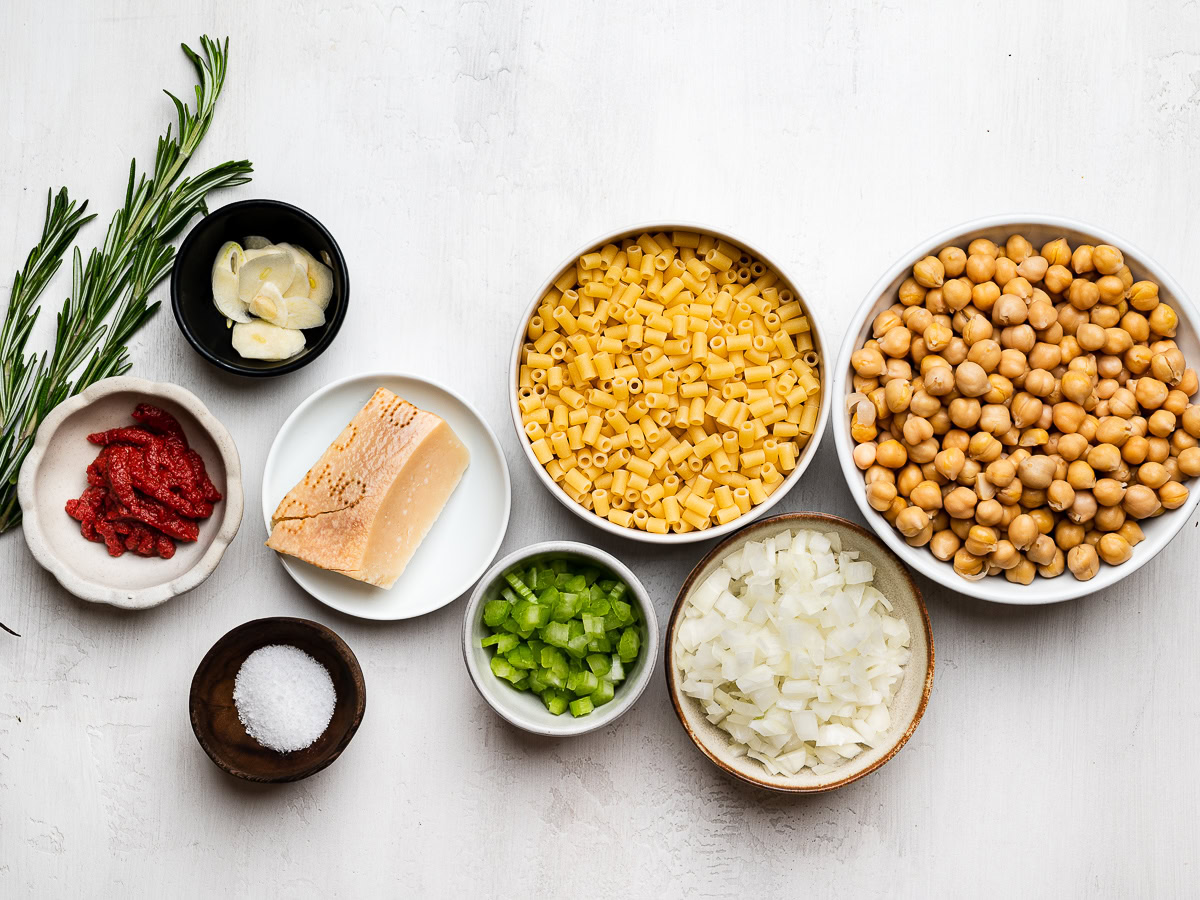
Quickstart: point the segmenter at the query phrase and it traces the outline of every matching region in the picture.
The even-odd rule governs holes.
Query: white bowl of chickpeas
[[[874,285],[848,329],[834,376],[834,429],[841,467],[856,501],[876,533],[913,568],[946,587],[981,599],[1014,604],[1044,604],[1071,599],[1111,586],[1152,559],[1188,521],[1198,500],[1193,477],[1200,474],[1200,406],[1196,406],[1197,312],[1176,281],[1153,260],[1121,238],[1070,219],[1031,215],[977,220],[934,236],[901,259]]]
[[[561,503],[582,519],[612,534],[653,543],[682,543],[723,537],[769,510],[800,479],[823,435],[829,396],[821,335],[800,290],[771,260],[741,239],[693,225],[671,224],[625,229],[588,244],[570,257],[540,287],[520,321],[511,356],[510,408],[523,450],[539,479]]]

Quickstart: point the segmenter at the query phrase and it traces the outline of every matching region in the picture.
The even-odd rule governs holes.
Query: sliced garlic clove
[[[269,282],[277,288],[280,295],[291,286],[295,273],[295,267],[290,253],[286,251],[272,251],[248,260],[241,266],[238,277],[239,281],[238,296],[248,304],[254,297],[262,292],[263,285]]]
[[[302,332],[294,329],[282,328],[264,321],[254,321],[247,324],[238,324],[233,327],[232,342],[233,347],[243,358],[273,361],[288,359],[301,352],[305,346],[305,339]]]
[[[211,279],[214,304],[221,314],[238,322],[249,322],[250,318],[247,312],[247,304],[240,299],[238,271],[243,264],[244,257],[242,249],[236,242],[228,242],[222,245],[214,262]]]
[[[268,281],[263,283],[262,287],[248,305],[249,312],[254,315],[280,327],[287,327],[288,312],[287,304],[278,288],[272,282]]]
[[[256,250],[266,249],[274,245],[264,237],[257,235],[249,235],[243,238],[243,244],[247,249]]]
[[[307,267],[303,261],[296,265],[296,270],[291,286],[282,294],[286,298],[299,298],[310,299],[310,286],[307,271]]]
[[[325,324],[325,317],[323,309],[310,299],[298,297],[285,298],[287,313],[286,327],[297,329],[308,329],[320,327]]]

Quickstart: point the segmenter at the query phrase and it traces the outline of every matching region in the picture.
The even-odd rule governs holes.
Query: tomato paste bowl
[[[809,297],[776,260],[746,240],[705,226],[683,223],[655,223],[615,231],[588,242],[561,263],[542,283],[519,318],[510,355],[508,391],[511,416],[525,457],[543,486],[571,512],[590,524],[617,536],[649,543],[674,545],[710,540],[728,535],[766,513],[799,482],[818,449],[824,433],[830,400],[830,345],[826,343]],[[611,243],[623,246],[626,241],[642,233],[698,232],[734,245],[763,263],[778,275],[777,285],[790,289],[801,304],[810,325],[813,347],[820,383],[818,416],[811,437],[798,453],[794,467],[779,487],[762,502],[731,521],[702,530],[657,534],[634,527],[622,527],[596,514],[573,500],[537,460],[525,429],[519,395],[521,354],[527,339],[527,327],[549,289],[585,254]]]
[[[479,693],[493,710],[512,725],[527,731],[549,737],[564,737],[584,734],[609,725],[632,708],[648,685],[655,667],[660,643],[657,617],[649,593],[631,570],[609,553],[589,545],[566,541],[546,541],[529,546],[508,555],[494,564],[478,582],[467,603],[462,628],[463,653],[469,676]],[[568,710],[557,716],[551,714],[538,696],[529,691],[519,691],[493,673],[489,665],[494,651],[480,644],[491,632],[482,619],[486,602],[497,599],[506,584],[504,574],[536,564],[544,564],[560,559],[596,568],[628,585],[624,600],[638,607],[642,617],[640,653],[617,686],[612,700],[575,719]]]
[[[57,406],[43,421],[19,477],[18,488],[26,542],[35,559],[71,593],[84,600],[132,609],[154,607],[201,584],[215,569],[241,523],[243,504],[240,460],[231,435],[194,394],[176,385],[123,376],[103,380]],[[88,434],[136,424],[130,415],[138,404],[157,406],[177,419],[191,448],[202,457],[209,478],[223,497],[213,505],[212,516],[198,520],[198,538],[192,542],[178,541],[172,558],[142,557],[131,551],[117,557],[110,556],[105,545],[84,539],[80,523],[65,511],[66,502],[80,497],[88,486],[87,469],[102,448],[88,441]]]
[[[349,280],[345,257],[330,231],[310,213],[285,202],[267,199],[250,199],[229,204],[212,212],[193,227],[180,246],[171,277],[171,298],[173,314],[186,340],[207,361],[226,372],[249,377],[269,377],[293,372],[311,363],[329,347],[340,330],[348,308]],[[244,358],[232,347],[232,331],[226,319],[213,304],[212,267],[222,245],[228,241],[242,242],[249,235],[261,236],[271,241],[294,243],[325,263],[332,270],[333,290],[322,326],[303,331],[306,346],[298,355],[277,361]]]
[[[864,476],[851,459],[854,446],[845,399],[854,391],[850,357],[869,338],[874,317],[896,301],[898,288],[917,261],[950,245],[965,248],[975,238],[987,238],[1003,244],[1011,234],[1023,234],[1036,248],[1064,236],[1072,248],[1082,244],[1110,244],[1121,250],[1135,280],[1150,279],[1158,284],[1160,297],[1174,308],[1179,320],[1175,340],[1192,368],[1200,366],[1200,316],[1179,283],[1157,262],[1123,238],[1072,219],[1055,216],[1017,214],[984,218],[948,229],[925,240],[894,263],[872,287],[850,323],[836,364],[832,368],[832,425],[841,469],[853,496],[868,524],[908,566],[943,586],[966,595],[995,602],[1022,605],[1054,603],[1092,594],[1114,585],[1154,558],[1193,516],[1200,496],[1195,479],[1188,483],[1191,495],[1181,507],[1139,522],[1146,539],[1133,547],[1132,557],[1120,566],[1101,565],[1098,574],[1089,581],[1079,581],[1068,571],[1054,578],[1036,577],[1029,586],[1009,582],[1001,575],[970,581],[956,574],[950,562],[941,562],[925,547],[910,547],[901,534],[867,503]]]

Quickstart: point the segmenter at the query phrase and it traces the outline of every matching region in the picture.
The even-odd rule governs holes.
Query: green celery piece
[[[592,672],[598,677],[602,677],[608,674],[611,668],[611,663],[609,657],[602,653],[590,653],[586,658],[587,663]]]
[[[576,692],[576,688],[578,684],[578,679],[581,673],[577,672],[571,672],[566,681],[566,690],[573,693]]]
[[[574,638],[585,634],[584,626],[581,620],[577,619],[573,619],[567,623],[569,631],[570,637]]]
[[[616,579],[604,579],[597,582],[598,585],[604,592],[606,596],[616,585],[618,583]]]
[[[634,621],[633,612],[632,608],[630,604],[620,600],[616,600],[611,602],[612,611],[616,614],[621,625],[628,625]]]
[[[514,593],[510,587],[504,586],[501,590],[501,596],[510,603],[510,605],[516,605],[521,599]]]
[[[515,634],[505,634],[496,635],[499,639],[495,645],[497,654],[504,655],[517,646],[520,640]]]
[[[602,618],[584,612],[581,619],[584,629],[584,633],[591,637],[599,636],[604,634],[604,623]]]
[[[522,630],[520,625],[511,614],[499,627],[499,630],[510,633],[515,634]]]
[[[513,666],[520,669],[529,670],[536,667],[536,661],[532,652],[527,644],[519,644],[506,654],[506,657]]]
[[[552,646],[544,646],[540,653],[540,663],[543,668],[553,668],[559,662],[565,663],[565,657],[560,650]]]
[[[554,575],[552,571],[547,568],[535,568],[531,574],[531,587],[539,593],[543,592],[549,587],[553,586],[554,580]]]
[[[587,605],[587,611],[594,616],[603,617],[607,616],[611,611],[612,607],[606,598],[602,597],[598,599],[593,598]]]
[[[612,664],[609,672],[607,678],[615,684],[625,679],[625,673],[623,664],[620,658],[617,654],[613,654],[611,658]]]
[[[558,602],[560,594],[557,588],[551,585],[538,592],[537,603],[547,605],[552,607]]]
[[[632,627],[628,627],[622,632],[617,651],[620,658],[624,663],[633,662],[637,658],[640,647],[640,636],[636,628]]]
[[[560,558],[551,561],[549,565],[550,566],[550,570],[557,574],[561,574],[567,572],[569,565],[568,561]]]
[[[614,687],[612,683],[608,681],[602,680],[595,691],[589,696],[594,706],[601,706],[611,701],[614,696]]]
[[[572,657],[568,659],[568,669],[569,673],[578,673],[584,670],[584,663],[580,660],[583,658],[576,658]]]
[[[492,634],[481,639],[481,647],[486,648],[498,644],[502,635],[498,634]]]
[[[532,638],[526,641],[536,659],[540,659],[540,655],[542,650],[545,646],[544,642],[536,638]]]
[[[529,630],[543,626],[549,621],[550,609],[539,604],[522,601],[512,611],[511,618],[519,624],[522,630]]]
[[[606,635],[593,638],[588,644],[588,650],[591,652],[596,652],[608,654],[612,652],[612,640]]]
[[[529,691],[529,678],[527,673],[523,673],[521,677],[515,680],[509,680],[513,688],[520,691]]]
[[[551,614],[551,620],[559,622],[568,622],[576,615],[575,605],[570,595],[565,595],[559,594],[557,602],[554,605]]]
[[[589,638],[585,633],[569,639],[566,649],[569,655],[577,659],[582,659],[587,653]]]
[[[575,676],[575,684],[574,688],[568,687],[575,692],[577,696],[582,696],[589,695],[597,689],[600,680],[590,671],[585,670],[579,673]]]
[[[505,579],[520,599],[528,601],[533,601],[536,599],[534,594],[522,579],[518,576],[516,572],[507,572],[504,576]]]
[[[618,581],[610,591],[608,597],[610,603],[614,603],[621,600],[627,591],[627,586],[622,582]]]
[[[502,624],[508,616],[511,606],[508,601],[501,599],[489,601],[485,604],[483,618],[485,624],[490,627],[496,627]]]
[[[541,669],[534,669],[528,673],[529,685],[529,689],[536,694],[541,694],[548,686],[543,678]]]
[[[539,674],[539,678],[547,684],[550,688],[557,689],[563,689],[566,685],[566,676],[557,671],[550,669],[545,669]]]
[[[499,655],[494,655],[491,659],[489,663],[491,670],[495,676],[499,678],[508,679],[518,671],[505,659]]]
[[[573,717],[580,717],[590,713],[594,710],[594,705],[589,697],[582,697],[569,702],[569,708]]]
[[[620,631],[624,623],[622,623],[619,615],[616,610],[610,609],[609,613],[605,615],[604,620],[605,628],[606,632]]]
[[[566,697],[558,690],[551,690],[544,693],[542,696],[543,701],[551,714],[557,716],[566,711],[568,704]]]
[[[588,584],[585,577],[580,574],[570,575],[565,588],[571,592],[580,593],[587,590]]]
[[[552,621],[541,629],[541,639],[553,647],[564,648],[566,647],[571,636],[569,625],[566,623]]]
[[[600,574],[599,570],[593,567],[585,567],[580,569],[578,574],[584,578],[586,585],[591,586],[596,581]]]

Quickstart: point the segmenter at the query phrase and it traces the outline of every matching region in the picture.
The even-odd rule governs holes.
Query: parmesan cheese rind
[[[272,531],[266,546],[314,565],[383,588],[390,588],[398,579],[454,491],[469,463],[469,452],[444,420],[411,404],[381,387],[302,479],[282,500],[272,516]]]

